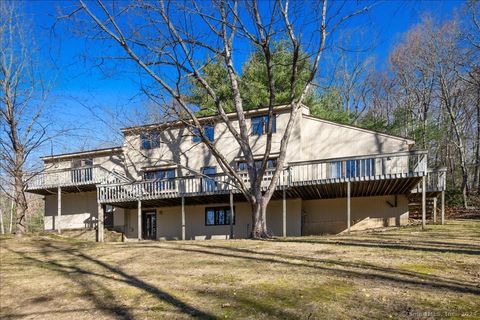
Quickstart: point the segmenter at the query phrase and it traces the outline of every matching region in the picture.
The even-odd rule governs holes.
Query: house
[[[120,147],[47,156],[42,158],[45,170],[28,181],[28,191],[45,196],[45,230],[59,230],[73,228],[98,228],[98,239],[103,241],[103,227],[123,232],[125,239],[184,239],[245,238],[249,236],[252,225],[251,210],[243,195],[230,184],[228,176],[222,173],[216,160],[194,132],[181,121],[123,128],[124,142]],[[427,198],[436,199],[445,189],[445,171],[432,171],[427,168],[427,151],[413,149],[415,142],[409,139],[324,120],[310,115],[308,107],[303,107],[295,121],[286,156],[286,165],[282,170],[276,191],[267,208],[267,227],[274,236],[298,236],[341,232],[347,230],[407,224],[409,214],[409,201],[420,201],[425,219]],[[215,117],[202,117],[205,133],[248,183],[244,160],[236,142],[224,123],[215,121]],[[263,124],[268,117],[267,108],[245,111],[255,156],[263,156],[266,138]],[[290,108],[286,106],[275,107],[274,130],[271,157],[268,162],[269,169],[275,168],[283,131],[289,118]],[[264,183],[269,183],[271,170],[265,174]],[[236,114],[227,114],[237,126]]]

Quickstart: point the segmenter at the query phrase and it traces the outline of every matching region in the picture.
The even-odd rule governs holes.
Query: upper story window
[[[205,135],[211,143],[212,142],[214,141],[214,125],[210,124],[206,124],[208,125],[203,126],[203,130]],[[192,142],[196,143],[201,141],[201,136],[198,128],[194,128],[193,131],[193,133]]]
[[[89,158],[90,159],[76,159],[72,160],[71,167],[72,165],[72,169],[70,173],[71,177],[71,181],[75,183],[86,182],[91,182],[93,179],[93,159]]]
[[[155,148],[159,148],[161,139],[160,134],[160,132],[156,131],[151,131],[153,132],[148,132],[140,134],[141,142],[141,149],[147,150]]]
[[[72,168],[76,168],[91,167],[93,166],[93,159],[89,158],[91,159],[78,159],[72,160]]]
[[[269,117],[268,115],[263,115],[261,116],[252,117],[251,119],[252,129],[252,134],[255,135],[262,135],[267,134],[267,132]],[[272,119],[272,133],[276,133],[276,115],[274,115]]]
[[[362,177],[371,176],[375,175],[375,159],[370,158],[368,159],[355,160],[337,161],[331,162],[330,166],[331,178],[340,178],[344,177],[348,178],[355,177]],[[344,168],[341,167],[344,162]]]
[[[277,164],[277,163],[276,159],[268,159],[267,162],[266,169],[272,169],[276,168]],[[238,170],[241,171],[247,171],[248,165],[247,167],[247,162],[243,161],[239,162],[238,163]],[[262,160],[255,160],[255,167],[258,171],[260,169],[262,162]]]
[[[160,169],[162,170],[146,171],[144,173],[144,180],[155,180],[170,179],[175,178],[175,169]]]
[[[373,159],[363,159],[361,160],[350,160],[346,161],[346,176],[349,177],[359,177],[372,176],[374,175],[375,167],[375,160]]]

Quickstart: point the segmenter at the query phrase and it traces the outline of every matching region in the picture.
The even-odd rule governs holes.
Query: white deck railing
[[[230,192],[238,192],[231,178],[225,174],[217,174],[209,177],[203,176],[191,176],[167,179],[148,181],[142,181],[129,184],[110,184],[100,185],[98,189],[98,195],[100,202],[111,202],[128,201],[140,199],[159,199],[174,198],[184,196],[226,194]],[[284,188],[288,183],[287,171],[284,170],[278,179],[277,188]],[[268,170],[265,174],[261,186],[263,189],[267,188],[273,176],[273,171]],[[246,173],[240,173],[240,176],[248,187],[250,183]]]
[[[426,192],[440,192],[446,190],[446,176],[447,168],[441,168],[439,169],[430,169],[427,171],[426,182]],[[415,193],[422,193],[422,181],[410,192]]]
[[[27,177],[27,190],[33,190],[70,186],[94,185],[107,182],[112,177],[112,173],[99,166],[91,166],[93,167],[71,168],[55,170],[49,170]]]
[[[358,181],[401,178],[424,176],[427,171],[427,151],[412,151],[386,154],[339,158],[316,161],[290,163],[288,167],[280,172],[276,189],[280,189],[307,184],[332,183],[350,181]],[[225,174],[218,174],[210,177],[191,176],[149,181],[141,181],[128,184],[106,184],[98,186],[98,201],[103,202],[123,202],[141,199],[162,199],[186,196],[224,194],[238,191],[230,177]],[[273,175],[273,171],[266,171],[261,186],[265,189],[269,184]],[[247,187],[250,183],[247,173],[239,173]]]
[[[290,165],[291,175],[291,184],[295,185],[302,184],[331,183],[349,181],[360,181],[411,177],[424,175],[427,170],[427,151],[409,151],[377,155],[371,155],[352,157],[335,158],[323,160],[294,163]]]

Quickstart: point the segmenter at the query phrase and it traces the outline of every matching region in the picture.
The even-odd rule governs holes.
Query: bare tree
[[[47,127],[41,123],[41,118],[47,90],[44,82],[37,78],[36,65],[34,59],[35,51],[32,37],[28,37],[29,28],[24,17],[14,2],[2,1],[0,5],[0,138],[0,187],[12,200],[12,213],[15,206],[15,233],[20,236],[27,231],[25,219],[28,205],[25,193],[26,185],[30,171],[28,160],[31,154],[41,146],[47,139]],[[12,224],[13,216],[9,222]]]
[[[474,57],[473,61],[476,61],[470,69],[466,78],[466,81],[472,85],[472,90],[476,96],[476,132],[474,158],[474,176],[472,185],[472,189],[476,189],[478,194],[480,194],[480,63],[478,62],[480,55],[480,2],[471,0],[467,2],[465,13],[468,19],[464,19],[463,34],[471,46],[470,57]]]
[[[223,0],[208,2],[187,1],[183,2],[147,1],[138,0],[126,5],[98,0],[96,4],[79,0],[80,7],[66,16],[74,16],[85,22],[92,22],[94,27],[93,34],[97,39],[113,41],[122,49],[128,60],[133,61],[162,91],[149,93],[154,96],[164,95],[170,97],[178,109],[178,117],[191,130],[197,130],[203,143],[215,158],[221,168],[231,179],[233,183],[251,205],[253,223],[252,238],[269,237],[266,223],[266,207],[272,196],[285,163],[286,151],[293,126],[305,98],[308,94],[320,66],[321,57],[325,49],[327,36],[347,20],[368,10],[369,6],[356,8],[340,3],[328,5],[326,0],[316,1],[285,1],[259,2],[255,0],[241,2]],[[250,134],[245,116],[244,98],[240,89],[240,75],[237,69],[239,52],[254,48],[259,49],[264,58],[269,96],[267,108],[269,117],[266,126],[266,142],[260,168],[256,168]],[[272,146],[272,126],[276,96],[272,57],[272,48],[275,41],[280,39],[288,41],[292,49],[292,59],[290,70],[289,118],[280,143],[277,165],[267,189],[261,188]],[[246,184],[237,172],[236,168],[208,138],[203,131],[201,122],[188,102],[188,84],[193,82],[204,88],[215,105],[215,121],[224,123],[238,145],[246,161],[250,184]],[[230,102],[220,99],[214,86],[207,80],[202,71],[207,62],[217,58],[225,67],[232,98]],[[308,77],[300,82],[298,70],[301,50],[307,54],[309,65]],[[227,115],[227,104],[231,104],[236,115],[235,124]],[[301,90],[297,89],[301,82]]]

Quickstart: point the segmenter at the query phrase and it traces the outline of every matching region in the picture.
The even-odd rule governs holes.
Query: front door
[[[146,211],[142,213],[142,238],[144,239],[148,239],[155,240],[156,238],[156,211]]]

